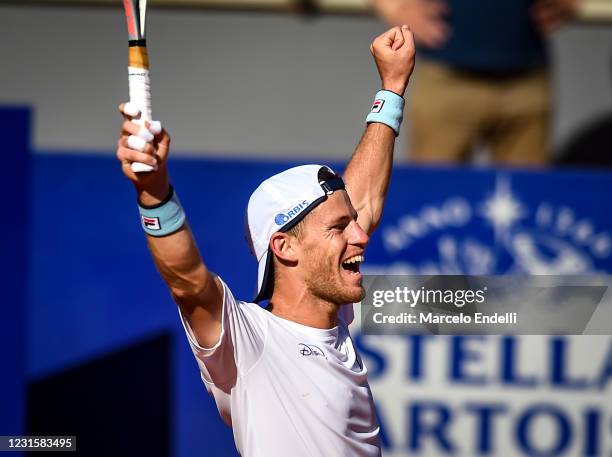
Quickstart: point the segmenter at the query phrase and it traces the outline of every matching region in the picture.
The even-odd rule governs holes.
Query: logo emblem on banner
[[[382,228],[383,247],[390,260],[383,265],[369,265],[365,274],[466,274],[473,275],[506,274],[555,275],[584,274],[611,270],[612,239],[606,231],[598,228],[593,220],[583,213],[589,210],[582,207],[571,207],[564,201],[558,205],[549,201],[535,200],[527,203],[514,193],[508,176],[497,176],[494,191],[480,200],[474,201],[459,195],[450,195],[441,203],[429,204],[397,218],[393,224]],[[414,255],[415,250],[424,255]]]

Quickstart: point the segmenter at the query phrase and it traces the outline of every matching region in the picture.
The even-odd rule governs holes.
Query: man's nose
[[[352,225],[351,231],[351,235],[348,241],[351,244],[357,245],[365,247],[369,241],[369,237],[367,234],[355,220],[351,225]]]

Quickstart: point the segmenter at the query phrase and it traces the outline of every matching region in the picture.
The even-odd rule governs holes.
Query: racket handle
[[[149,70],[144,68],[128,66],[129,88],[129,94],[130,102],[139,108],[141,114],[139,119],[133,121],[138,124],[144,126],[146,121],[151,121],[152,117],[151,104],[151,95]],[[131,167],[132,171],[137,173],[154,171],[156,169],[150,165],[137,162],[132,162]]]

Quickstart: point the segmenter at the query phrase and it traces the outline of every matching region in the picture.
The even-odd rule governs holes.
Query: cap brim
[[[270,284],[272,273],[272,253],[269,248],[262,257],[258,263],[258,273],[257,294],[255,298],[254,297],[254,302],[257,303],[263,300],[270,298]]]

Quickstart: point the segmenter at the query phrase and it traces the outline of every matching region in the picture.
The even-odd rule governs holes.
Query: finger
[[[156,138],[156,151],[155,155],[159,158],[160,162],[166,159],[169,152],[171,139],[168,133],[164,129]]]
[[[140,109],[134,103],[130,102],[126,102],[123,107],[123,112],[127,115],[133,117],[137,117],[140,113]]]
[[[119,111],[125,120],[130,121],[134,119],[139,117],[140,112],[137,107],[133,104],[129,102],[124,102],[126,103],[121,103],[118,107]]]
[[[143,152],[147,144],[147,142],[143,139],[135,135],[130,135],[127,140],[127,144],[130,149],[132,149]]]
[[[139,179],[138,174],[133,172],[131,168],[131,163],[127,161],[123,162],[121,162],[121,167],[125,175],[130,179],[135,181]]]
[[[142,152],[150,156],[156,156],[156,151],[154,146],[150,143],[146,143],[146,144]]]
[[[404,37],[404,46],[410,48],[414,49],[414,37],[412,32],[409,27],[410,26],[404,25],[403,25],[401,29],[403,37]]]
[[[427,16],[434,17],[438,17],[446,15],[450,13],[450,8],[446,2],[438,0],[430,0],[424,4],[424,11]]]
[[[391,37],[392,41],[390,45],[391,49],[395,51],[402,47],[404,43],[404,38],[400,27],[396,27],[392,29],[393,33]]]
[[[390,48],[394,51],[395,51],[401,48],[404,44],[404,40],[403,36],[400,38],[395,40]]]
[[[145,127],[132,121],[125,121],[122,125],[122,133],[126,133],[141,138],[147,142],[150,142],[154,140],[154,135]]]
[[[134,122],[130,120],[127,120],[122,123],[121,129],[122,133],[126,133],[136,135],[140,129],[140,125],[139,125]]]
[[[152,132],[149,131],[145,126],[141,126],[137,134],[138,137],[146,141],[146,142],[150,142],[154,140],[154,136]]]
[[[122,136],[117,143],[117,149],[123,148],[126,149],[132,149],[132,144],[129,139],[129,136]],[[133,150],[144,153],[148,155],[155,156],[156,154],[155,146],[151,143],[146,143],[142,150],[138,149]]]
[[[123,118],[127,121],[131,121],[132,119],[132,117],[124,113],[125,103],[121,103],[118,107],[118,109]]]
[[[158,149],[160,152],[163,148],[166,154],[168,150],[169,150],[171,141],[170,135],[166,132],[168,131],[163,130],[161,134],[157,137],[159,137],[157,145]]]
[[[421,46],[431,49],[436,49],[440,47],[438,43],[434,39],[427,35],[421,34],[417,39]]]
[[[447,41],[450,34],[450,28],[445,24],[441,22],[435,22],[430,24],[423,32],[421,38],[425,45],[431,48],[439,48]]]
[[[396,50],[400,49],[404,44],[404,37],[403,35],[400,27],[397,27],[394,31],[394,35],[393,40],[394,38],[393,44],[390,48],[395,51]]]
[[[400,27],[394,27],[386,32],[380,37],[382,43],[385,47],[393,49],[393,46],[396,40],[401,37],[402,41],[403,39],[401,32]]]
[[[406,41],[406,38],[405,31],[408,31],[409,29],[408,25],[404,24],[400,27],[400,33],[394,42],[392,48],[392,50],[397,50],[401,48],[405,45]]]
[[[160,121],[150,121],[148,124],[148,128],[150,132],[154,135],[159,135],[162,131],[162,126]]]
[[[434,34],[435,46],[442,46],[449,38],[452,32],[451,28],[447,24],[440,22],[436,24],[433,30]]]
[[[123,164],[128,163],[137,162],[142,163],[156,167],[158,162],[154,155],[149,154],[128,148],[124,147],[119,147],[117,153],[117,157]]]

